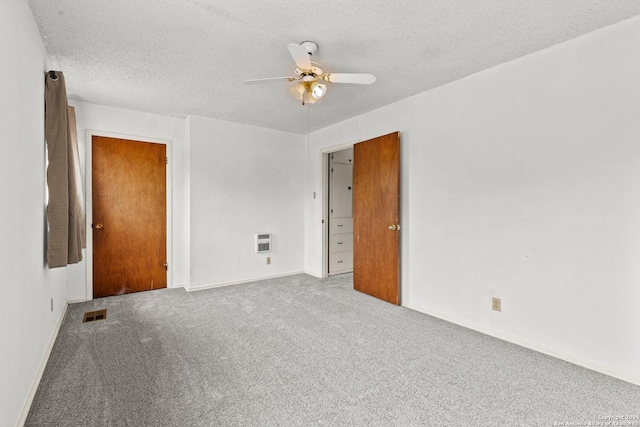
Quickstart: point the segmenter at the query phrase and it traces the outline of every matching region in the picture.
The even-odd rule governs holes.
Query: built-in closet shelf
[[[329,274],[338,274],[353,271],[353,202],[352,198],[353,172],[353,147],[330,154],[330,165],[329,200]]]

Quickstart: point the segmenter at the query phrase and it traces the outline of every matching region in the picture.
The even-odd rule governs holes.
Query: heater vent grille
[[[271,233],[256,233],[255,238],[255,251],[258,253],[271,252],[272,247],[272,237]]]
[[[84,313],[83,319],[83,323],[106,319],[107,315],[107,310],[105,309],[104,309],[96,311]]]

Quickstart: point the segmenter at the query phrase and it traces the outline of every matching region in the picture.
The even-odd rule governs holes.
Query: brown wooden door
[[[93,263],[93,294],[95,298],[167,287],[166,253],[166,145],[94,136],[92,141]]]
[[[400,199],[400,147],[399,132],[368,140],[354,145],[353,194],[354,260],[354,289],[397,305],[400,301],[399,213]]]

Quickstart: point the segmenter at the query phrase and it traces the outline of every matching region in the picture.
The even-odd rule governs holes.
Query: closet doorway
[[[333,275],[353,272],[353,169],[354,165],[353,146],[345,149],[328,154],[328,210],[327,214],[328,222],[328,275]]]
[[[323,154],[324,187],[323,216],[323,276],[354,272],[354,289],[396,305],[400,305],[400,170],[400,132],[392,133],[357,143],[350,147]]]

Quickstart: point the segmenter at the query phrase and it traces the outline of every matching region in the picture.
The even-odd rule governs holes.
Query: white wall
[[[45,265],[45,153],[44,130],[44,73],[46,69],[46,54],[36,25],[26,2],[22,0],[3,0],[0,4],[0,58],[4,83],[0,97],[0,142],[3,154],[0,158],[0,197],[2,204],[0,211],[0,269],[2,273],[2,297],[0,303],[0,425],[8,427],[17,423],[24,403],[65,305],[65,269],[49,270]],[[50,307],[50,297],[54,301],[53,312]]]
[[[305,150],[304,137],[300,135],[190,115],[188,119],[190,178],[190,258],[191,274],[189,288],[194,289],[263,277],[299,272],[303,271],[304,229],[303,174]],[[273,232],[273,252],[267,255],[254,253],[254,236],[256,232]],[[271,265],[266,265],[266,256],[271,256]]]
[[[173,259],[170,263],[170,278],[174,286],[184,286],[187,281],[188,266],[186,257],[187,235],[187,221],[188,211],[186,203],[186,192],[187,172],[185,168],[186,127],[184,119],[134,111],[70,100],[69,103],[76,107],[76,113],[80,156],[82,164],[83,183],[86,169],[85,163],[87,143],[85,135],[86,130],[121,134],[129,136],[165,140],[171,141],[171,150],[168,154],[172,180],[171,237]],[[86,299],[86,261],[69,267],[67,283],[67,297],[70,301]],[[86,259],[86,251],[82,254]]]
[[[640,175],[640,84],[640,18],[635,18],[458,81],[312,134],[306,184],[306,270],[317,275],[321,273],[321,202],[310,198],[311,191],[320,191],[320,150],[328,146],[367,139],[396,130],[401,131],[403,176],[402,203],[402,304],[578,363],[585,366],[640,384]],[[490,296],[502,297],[502,313],[491,311]]]

